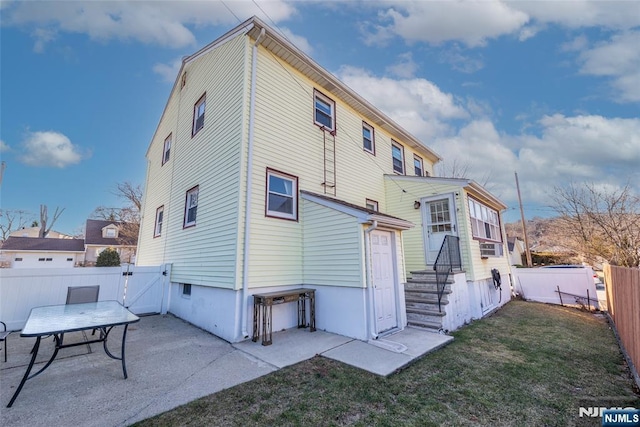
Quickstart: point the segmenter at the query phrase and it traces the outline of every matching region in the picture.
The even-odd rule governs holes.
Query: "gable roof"
[[[45,238],[17,237],[13,236],[7,238],[2,244],[0,249],[4,250],[21,251],[46,251],[69,252],[85,252],[84,239],[59,239]]]
[[[237,36],[245,33],[255,41],[264,30],[264,34],[260,39],[260,45],[264,48],[318,85],[325,92],[331,93],[366,118],[367,123],[385,130],[395,139],[414,148],[435,163],[442,160],[441,156],[424,144],[418,139],[332,74],[295,46],[284,36],[266,24],[259,17],[253,16],[191,55],[184,57],[172,89],[171,94],[177,89],[184,69],[191,62]],[[162,114],[163,117],[169,104],[169,99]]]
[[[85,234],[85,243],[88,245],[115,246],[135,246],[137,242],[135,237],[128,237],[124,236],[116,238],[111,238],[103,237],[102,229],[109,225],[114,225],[119,228],[125,223],[117,221],[99,220],[89,219],[86,221]]]
[[[404,230],[414,227],[413,223],[409,221],[360,206],[327,196],[303,190],[300,193],[302,199],[311,201],[355,217],[362,223],[373,223],[374,221],[391,228]]]

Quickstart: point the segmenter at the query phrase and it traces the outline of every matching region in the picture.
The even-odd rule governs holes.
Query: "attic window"
[[[196,103],[194,106],[193,125],[192,132],[192,136],[195,136],[204,126],[205,115],[206,103],[206,92]]]
[[[109,238],[113,238],[117,237],[117,233],[115,228],[106,228],[105,230],[104,237]]]

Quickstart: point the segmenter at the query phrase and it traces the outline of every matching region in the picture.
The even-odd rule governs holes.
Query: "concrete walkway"
[[[18,333],[11,334],[7,342],[9,358],[7,363],[0,361],[0,426],[125,426],[169,410],[196,399],[262,376],[289,365],[295,364],[318,355],[337,360],[380,375],[389,375],[423,355],[448,343],[452,337],[410,328],[370,343],[320,331],[311,333],[306,329],[292,329],[274,333],[272,346],[265,346],[249,340],[232,345],[171,315],[142,317],[128,329],[126,359],[129,378],[123,380],[121,362],[106,357],[101,345],[81,346],[61,350],[56,359],[46,371],[27,382],[12,408],[6,408],[28,365],[34,338],[21,338]],[[42,341],[35,372],[52,353],[53,343],[51,338]],[[120,329],[112,331],[109,349],[117,354],[121,333]],[[80,333],[65,335],[65,343],[83,339]]]

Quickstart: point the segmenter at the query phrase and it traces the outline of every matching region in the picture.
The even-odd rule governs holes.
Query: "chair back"
[[[96,302],[98,301],[99,291],[100,285],[96,285],[94,286],[86,286],[68,287],[67,297],[66,304],[74,304]]]

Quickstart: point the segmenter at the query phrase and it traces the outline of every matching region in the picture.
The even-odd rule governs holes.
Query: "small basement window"
[[[182,284],[182,295],[187,297],[191,295],[191,284]]]

